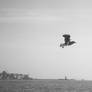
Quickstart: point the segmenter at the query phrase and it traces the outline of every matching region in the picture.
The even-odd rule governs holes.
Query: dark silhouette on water
[[[68,46],[73,44],[77,42],[73,41],[71,41],[70,36],[69,34],[65,34],[63,35],[65,43],[62,44],[61,42],[60,47],[64,48],[64,46]]]

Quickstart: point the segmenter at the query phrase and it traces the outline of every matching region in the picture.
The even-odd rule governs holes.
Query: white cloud
[[[26,10],[20,9],[4,9],[0,10],[0,22],[19,22],[23,21],[21,22],[25,21],[28,22],[26,21],[30,22],[30,20],[34,20],[47,21],[70,21],[70,19],[69,18],[64,16],[65,15],[60,14],[57,14],[57,12],[52,10],[46,11],[48,10],[44,11],[46,10],[28,10],[24,9]]]
[[[74,9],[70,10],[72,9],[67,9],[59,10],[59,9],[57,10],[53,9],[55,10],[51,9],[50,10],[46,9],[48,10],[44,9],[39,9],[41,10],[37,9],[30,9],[32,10],[28,9],[24,9],[8,8],[9,9],[3,8],[5,9],[1,9],[0,12],[0,22],[24,22],[24,23],[32,21],[54,21],[69,22],[74,20],[72,19],[80,19],[78,20],[82,19],[80,20],[85,19],[91,19],[92,21],[91,15],[92,17],[92,11],[90,10],[76,9],[76,10]]]

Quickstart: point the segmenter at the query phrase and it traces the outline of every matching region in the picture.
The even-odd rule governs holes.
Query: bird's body
[[[70,35],[69,34],[65,34],[63,35],[65,43],[61,44],[60,43],[60,47],[64,48],[64,46],[68,46],[73,44],[77,42],[73,41],[70,40]]]
[[[70,41],[70,35],[68,34],[64,34],[63,37],[64,37],[65,45],[68,45]]]

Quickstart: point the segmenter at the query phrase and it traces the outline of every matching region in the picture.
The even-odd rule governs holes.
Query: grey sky
[[[10,72],[27,73],[29,74],[33,77],[42,78],[64,78],[62,77],[67,76],[70,78],[82,79],[80,78],[88,79],[92,79],[91,76],[92,76],[91,72],[92,68],[91,66],[92,56],[91,57],[92,51],[92,25],[92,1],[90,0],[0,0],[0,68],[1,70],[5,69],[9,71]],[[59,47],[59,44],[63,42],[63,37],[61,35],[65,33],[70,33],[71,35],[71,39],[77,42],[78,43],[74,45],[69,47],[66,47],[63,49]]]

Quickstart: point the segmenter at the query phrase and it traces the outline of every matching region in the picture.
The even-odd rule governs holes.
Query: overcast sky
[[[32,77],[37,78],[64,78],[65,75],[69,78],[82,79],[91,79],[92,81],[92,72],[91,74],[92,68],[92,1],[90,0],[0,0],[0,71],[5,70],[9,72],[22,73],[26,73],[31,75]],[[77,42],[76,44],[64,48],[60,48],[59,45],[64,42],[63,39],[62,35],[66,33],[71,34],[71,39]]]

